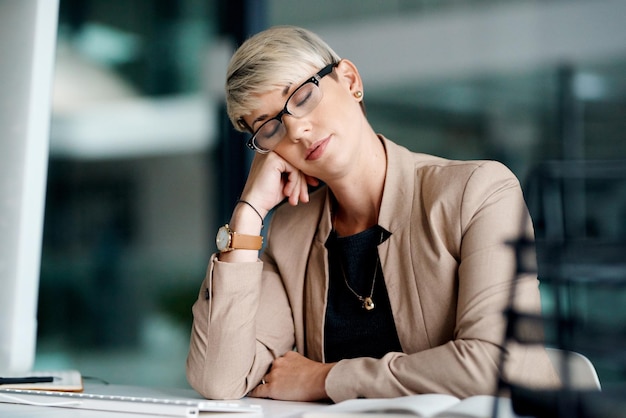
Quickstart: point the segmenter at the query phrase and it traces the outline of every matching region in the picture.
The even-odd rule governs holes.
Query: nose
[[[297,118],[289,114],[285,114],[287,115],[283,115],[282,121],[285,128],[285,137],[291,141],[295,143],[300,142],[307,132],[311,131],[311,125],[309,120],[307,116]]]

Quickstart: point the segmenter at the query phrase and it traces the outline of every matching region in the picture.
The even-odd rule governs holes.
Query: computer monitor
[[[54,63],[58,20],[58,0],[0,0],[0,373],[29,371],[34,365],[37,323],[36,319],[48,156],[48,147]]]

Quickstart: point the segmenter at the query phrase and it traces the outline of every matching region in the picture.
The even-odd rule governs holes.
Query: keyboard
[[[263,416],[261,405],[252,404],[237,400],[227,401],[201,400],[177,398],[161,398],[126,396],[73,392],[65,392],[13,389],[0,389],[0,402],[5,403],[93,410],[116,412],[121,412],[162,416],[198,418],[202,413],[229,412],[242,413],[246,416]],[[241,414],[235,414],[232,418],[238,418]]]

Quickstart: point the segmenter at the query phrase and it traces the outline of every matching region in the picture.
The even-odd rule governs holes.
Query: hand
[[[325,364],[313,361],[295,352],[291,351],[273,361],[271,369],[264,377],[264,384],[262,383],[249,393],[249,396],[254,397],[296,401],[315,401],[329,398],[325,390],[325,379],[334,363]]]
[[[308,185],[315,186],[319,184],[318,180],[305,174],[274,152],[266,154],[256,154],[252,163],[246,184],[242,193],[242,198],[254,203],[263,216],[286,197],[290,204],[295,206],[300,202],[309,202]]]

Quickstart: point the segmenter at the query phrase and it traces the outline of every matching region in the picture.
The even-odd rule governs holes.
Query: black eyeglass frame
[[[321,79],[332,72],[335,67],[340,63],[335,62],[325,66],[321,70],[298,86],[290,95],[285,102],[283,109],[275,116],[265,121],[257,130],[253,132],[250,126],[241,118],[239,119],[238,123],[246,128],[252,135],[245,144],[252,150],[264,154],[271,152],[272,150],[266,150],[261,148],[256,145],[255,140],[257,134],[266,124],[276,119],[281,124],[283,125],[282,118],[285,114],[292,115],[287,108],[289,102],[296,92],[297,92],[304,86],[309,83],[314,83],[319,89],[319,83]]]

